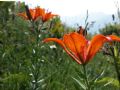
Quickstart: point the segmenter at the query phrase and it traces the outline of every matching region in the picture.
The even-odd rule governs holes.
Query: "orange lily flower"
[[[39,17],[40,17],[45,13],[45,9],[39,8],[41,7],[37,7],[34,9],[29,9],[29,11],[31,15],[32,18],[30,18],[34,21]],[[23,13],[19,13],[18,16],[20,16],[27,20],[29,20],[28,16],[27,16],[26,12],[21,12]]]
[[[46,12],[48,13],[43,13],[42,16],[42,21],[45,22],[54,17],[54,16],[58,16],[57,15],[50,13],[52,12]]]
[[[52,12],[45,12],[45,9],[38,7],[34,8],[36,9],[29,9],[29,11],[31,15],[32,18],[31,18],[34,22],[38,17],[42,17],[41,18],[43,22],[47,21],[55,16],[58,16],[50,13]],[[19,13],[18,16],[20,16],[27,20],[29,20],[28,16],[27,16],[26,12],[22,12],[24,13]]]
[[[120,43],[120,38],[114,35],[105,36],[101,34],[99,34],[93,37],[94,38],[90,41],[86,40],[86,38],[82,35],[75,32],[68,34],[66,34],[64,35],[62,41],[61,39],[53,38],[48,38],[44,39],[43,43],[44,42],[46,42],[53,41],[61,45],[64,50],[79,64],[85,64],[91,60],[103,45],[104,43],[114,41],[119,41]]]

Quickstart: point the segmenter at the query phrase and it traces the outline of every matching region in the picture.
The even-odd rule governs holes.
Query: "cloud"
[[[116,12],[117,8],[115,7],[115,3],[113,3],[117,1],[114,0],[22,0],[24,1],[32,7],[39,6],[44,7],[42,8],[48,9],[48,10],[58,14],[62,16],[73,16],[78,15],[82,13],[86,13],[87,10],[89,10],[89,12],[102,12],[107,14],[111,14]]]

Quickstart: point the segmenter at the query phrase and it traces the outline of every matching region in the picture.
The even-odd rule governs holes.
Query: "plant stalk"
[[[117,48],[114,46],[114,52],[113,56],[115,69],[116,70],[117,78],[119,82],[119,88],[120,86],[120,74],[118,64],[117,62],[119,61],[119,54],[117,53],[119,53]]]
[[[85,76],[85,80],[86,86],[87,87],[86,90],[91,90],[89,82],[87,75],[86,65],[85,64],[81,65],[83,66],[83,71]]]
[[[117,76],[119,83],[120,86],[120,75],[119,68],[117,63],[117,59],[118,58],[114,57],[114,64]]]

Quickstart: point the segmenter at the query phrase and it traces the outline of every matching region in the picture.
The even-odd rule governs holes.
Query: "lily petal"
[[[47,38],[42,41],[44,42],[48,42],[53,41],[57,43],[63,47],[64,49],[65,47],[65,46],[62,40],[55,38]]]
[[[47,14],[46,12],[42,18],[43,22],[47,21],[55,16],[57,16],[51,13],[52,12],[47,12]]]
[[[77,63],[80,64],[82,63],[78,60],[79,59],[75,57],[66,47],[63,41],[59,39],[55,38],[46,38],[46,40],[45,38],[43,42],[46,42],[53,41],[59,44],[59,46],[60,44],[62,48],[75,60],[76,60]]]
[[[25,19],[26,20],[28,20],[28,18],[25,12],[21,13],[18,13],[17,15]]]
[[[44,16],[45,12],[45,9],[38,7],[36,8],[35,9],[35,18],[36,20],[39,16],[40,17]]]
[[[66,34],[65,36],[64,34],[63,41],[67,49],[73,53],[76,57],[77,58],[79,58],[79,55],[74,44],[74,42],[70,35],[71,34]]]
[[[114,35],[108,35],[107,37],[111,38],[112,41],[119,41],[120,43],[120,38]]]
[[[74,44],[73,45],[75,46],[76,50],[78,53],[80,59],[82,59],[83,63],[85,62],[83,60],[87,59],[86,58],[86,56],[87,52],[86,54],[87,46],[87,41],[84,36],[74,32],[75,33],[71,33],[70,35],[72,39]]]
[[[36,10],[35,9],[31,9],[29,10],[32,17],[32,20],[35,20],[36,16],[35,18]]]
[[[103,35],[100,34],[95,36],[94,37],[91,41],[89,47],[88,45],[87,53],[88,53],[86,61],[87,62],[95,56],[95,55],[98,51],[103,45],[104,43],[110,41]]]

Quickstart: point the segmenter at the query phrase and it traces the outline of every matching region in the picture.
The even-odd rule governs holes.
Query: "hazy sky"
[[[41,7],[58,14],[61,16],[76,16],[81,14],[85,14],[87,10],[90,12],[101,12],[107,14],[111,14],[116,13],[117,9],[116,4],[117,6],[120,5],[120,0],[23,0],[21,1],[25,1],[26,4],[30,4],[28,5],[32,7],[38,6],[42,6]],[[116,3],[118,2],[119,4]]]

